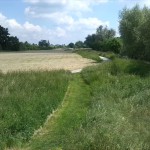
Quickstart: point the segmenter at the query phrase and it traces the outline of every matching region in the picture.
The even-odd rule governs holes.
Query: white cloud
[[[72,42],[75,42],[79,40],[84,40],[85,37],[89,34],[91,34],[95,32],[97,27],[100,25],[109,25],[109,22],[106,21],[104,22],[96,18],[81,18],[77,20],[75,20],[72,18],[64,18],[66,22],[67,19],[71,21],[70,22],[69,24],[64,24],[64,20],[62,21],[59,22],[55,27],[50,29],[48,28],[37,25],[31,23],[26,21],[25,23],[21,24],[20,24],[14,19],[8,19],[7,17],[0,13],[0,24],[6,28],[6,26],[9,30],[9,33],[14,36],[17,36],[20,40],[21,41],[27,41],[32,43],[33,42],[37,43],[39,40],[44,39],[48,40],[52,43],[56,44],[60,44]],[[55,17],[59,18],[58,17],[57,14]],[[61,22],[61,26],[60,23],[60,22]]]
[[[1,13],[0,14],[0,25],[2,25],[4,27],[9,29],[9,33],[14,36],[17,36],[20,40],[21,41],[35,42],[36,43],[42,39],[50,40],[51,42],[55,43],[62,38],[66,36],[66,31],[60,27],[55,27],[57,28],[51,29],[45,28],[38,25],[35,25],[29,22],[25,22],[24,24],[20,24],[14,19],[9,19]]]
[[[99,26],[101,25],[105,26],[109,26],[109,22],[108,21],[104,22],[100,20],[97,18],[80,18],[77,22],[76,24],[80,26],[81,25],[82,25],[87,28],[91,29],[95,29]]]
[[[38,25],[34,25],[28,22],[25,22],[23,26],[23,27],[26,31],[33,32],[41,32],[42,30],[42,28]]]
[[[106,3],[110,0],[23,0],[27,5],[24,12],[25,12],[26,16],[30,18],[30,20],[35,19],[42,19],[43,23],[45,20],[50,23],[48,24],[47,22],[46,27],[39,26],[27,21],[22,24],[18,23],[15,19],[8,19],[7,17],[0,13],[0,24],[8,28],[11,35],[16,36],[22,41],[26,41],[33,42],[37,43],[39,40],[44,39],[48,40],[53,43],[56,44],[56,43],[60,44],[65,43],[74,42],[78,40],[84,40],[85,37],[89,34],[91,34],[95,32],[97,27],[101,25],[105,25],[109,26],[109,22],[107,21],[103,21],[98,18],[94,17],[84,17],[83,13],[86,12],[90,12],[92,11],[92,7],[96,4],[101,4]],[[48,27],[49,25],[52,27],[50,28]]]
[[[123,3],[121,4],[125,5],[130,8],[131,7],[135,6],[137,4],[143,7],[144,6],[148,6],[149,8],[150,4],[150,0],[131,0],[133,1],[129,0],[118,0],[118,2]]]

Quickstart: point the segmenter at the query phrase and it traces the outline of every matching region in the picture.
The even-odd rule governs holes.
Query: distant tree
[[[19,39],[16,37],[10,36],[8,39],[8,49],[12,50],[13,51],[19,51],[20,50],[20,46]]]
[[[103,41],[109,39],[114,38],[116,33],[115,30],[111,29],[108,29],[106,25],[106,27],[100,26],[99,26],[96,31],[96,35],[100,37],[98,38]]]
[[[69,43],[68,46],[70,48],[74,48],[75,46],[75,44],[73,43]]]
[[[39,45],[38,43],[39,47],[47,49],[50,45],[49,41],[45,40],[43,40],[39,41]]]
[[[82,41],[78,41],[75,43],[75,47],[78,48],[84,48],[85,46],[85,45]]]
[[[96,34],[89,35],[86,37],[85,44],[89,47],[95,50],[98,50],[105,51],[111,47],[108,48],[108,44],[107,46],[108,42],[106,41],[109,41],[113,39],[114,37],[115,39],[115,31],[112,29],[108,29],[107,27],[99,26],[96,31]]]

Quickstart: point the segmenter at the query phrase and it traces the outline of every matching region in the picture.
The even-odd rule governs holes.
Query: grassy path
[[[78,130],[82,124],[85,120],[86,116],[86,114],[90,105],[90,90],[89,88],[84,82],[80,76],[80,74],[77,75],[74,75],[71,81],[67,92],[62,105],[51,117],[45,124],[43,128],[35,135],[27,146],[27,149],[38,150],[59,149],[70,149],[69,147],[67,148],[68,143],[75,142],[73,141],[74,137],[79,130]]]

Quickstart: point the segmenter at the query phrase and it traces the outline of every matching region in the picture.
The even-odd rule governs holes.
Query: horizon
[[[9,32],[12,36],[17,36],[21,42],[29,41],[27,42],[37,44],[41,40],[49,40],[50,44],[60,44],[58,45],[66,44],[66,45],[72,42],[74,43],[77,41],[84,41],[87,36],[96,32],[96,30],[100,25],[107,26],[109,28],[113,28],[116,32],[118,37],[119,33],[118,31],[119,21],[119,12],[125,7],[130,8],[137,4],[138,4],[142,7],[145,5],[149,7],[150,5],[150,0],[132,0],[134,1],[126,0],[12,0],[1,0],[0,5],[0,25],[4,27],[4,28],[8,28]]]

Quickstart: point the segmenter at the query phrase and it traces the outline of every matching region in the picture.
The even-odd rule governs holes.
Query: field
[[[123,150],[127,149],[131,150],[135,149],[140,150],[150,150],[150,100],[150,63],[139,61],[114,57],[114,54],[104,54],[107,55],[111,55],[110,59],[113,55],[113,60],[106,63],[97,63],[97,65],[91,66],[84,68],[82,72],[78,74],[70,74],[69,72],[61,70],[55,71],[35,71],[0,74],[0,93],[2,93],[0,96],[1,102],[0,100],[2,118],[0,126],[2,149],[8,149],[12,148],[16,150],[46,150],[50,149],[55,150],[114,150]],[[98,57],[100,53],[94,52],[78,51],[79,54],[90,59],[92,56],[95,61]],[[13,117],[15,114],[15,120]]]
[[[50,51],[40,51],[22,53],[1,53],[0,56],[0,70],[5,73],[11,71],[16,71],[21,70],[19,71],[30,70],[56,70],[63,69],[73,71],[71,70],[81,69],[87,66],[93,65],[93,63],[94,61],[87,59],[83,58],[80,56],[74,53],[67,52],[59,50],[52,51],[52,50]]]

